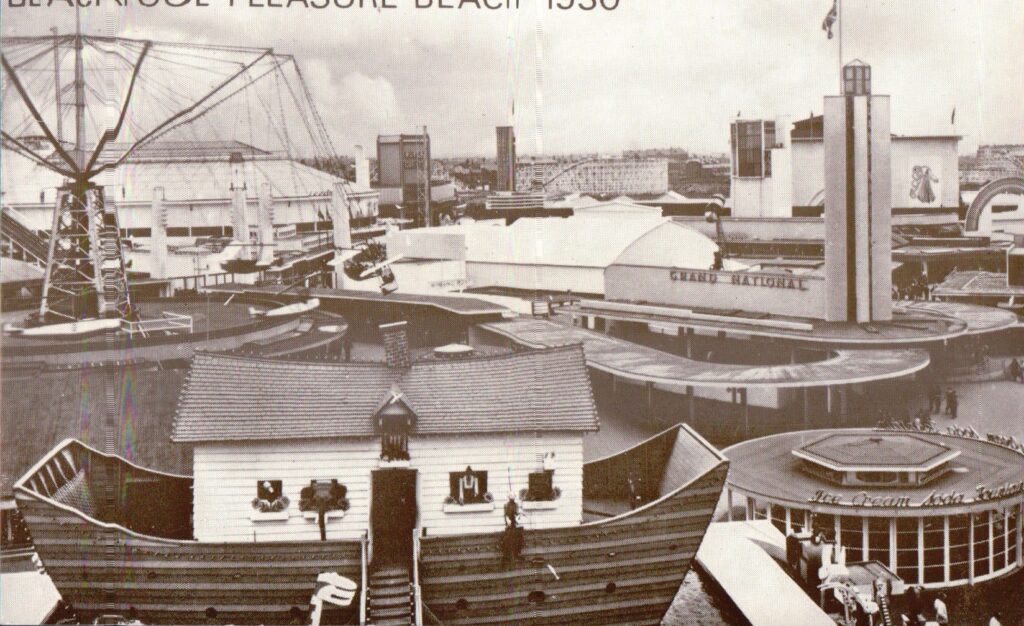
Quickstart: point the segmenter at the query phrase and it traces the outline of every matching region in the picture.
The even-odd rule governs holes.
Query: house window
[[[736,122],[732,123],[733,145],[733,165],[734,175],[741,177],[761,177],[763,173],[763,158],[764,150],[762,121],[754,122]]]
[[[282,480],[264,480],[262,481],[257,481],[257,490],[256,497],[260,499],[273,501],[281,496],[283,492]]]
[[[857,480],[863,483],[883,484],[897,482],[898,478],[897,473],[889,472],[876,472],[864,471],[862,472],[857,472],[856,475]]]
[[[253,509],[261,513],[281,512],[287,509],[289,502],[288,498],[283,494],[283,486],[281,480],[260,480],[256,482],[256,495],[252,502]]]
[[[844,87],[843,91],[844,95],[870,95],[871,91],[871,78],[870,67],[865,65],[856,66],[852,65],[843,67]]]
[[[347,495],[347,487],[336,479],[329,480],[310,480],[310,484],[301,490],[299,507],[301,512],[312,512],[347,511],[350,505]]]
[[[553,485],[553,470],[545,470],[543,471],[530,473],[528,477],[528,488],[525,495],[524,500],[531,501],[550,501],[556,498]]]
[[[471,467],[467,467],[465,471],[450,473],[450,499],[459,504],[474,504],[487,502],[487,471],[474,471]]]

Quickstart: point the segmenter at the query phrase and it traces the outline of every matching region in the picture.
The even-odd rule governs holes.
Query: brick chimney
[[[378,325],[384,340],[387,365],[392,368],[409,368],[411,364],[407,334],[407,322],[402,321],[393,323]]]

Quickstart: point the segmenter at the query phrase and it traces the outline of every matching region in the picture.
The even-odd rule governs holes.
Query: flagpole
[[[842,6],[842,0],[836,0],[836,5],[837,11],[836,18],[839,24],[838,43],[839,81],[840,79],[840,94],[843,93],[843,89],[844,85],[843,80],[843,58],[842,51],[843,31]]]

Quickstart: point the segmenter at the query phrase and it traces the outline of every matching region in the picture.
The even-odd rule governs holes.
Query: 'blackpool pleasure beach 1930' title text
[[[518,10],[521,4],[526,5],[525,0],[5,0],[5,5],[9,8],[48,7],[92,8],[104,6],[115,6],[119,7],[138,6],[147,8],[158,7],[208,7],[225,3],[231,7],[265,8],[352,9],[392,10],[401,8],[451,10]],[[609,12],[618,9],[622,0],[541,0],[541,6],[551,11]]]

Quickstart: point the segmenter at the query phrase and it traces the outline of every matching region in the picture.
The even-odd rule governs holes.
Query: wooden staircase
[[[389,564],[379,567],[370,576],[368,588],[368,623],[373,626],[413,626],[415,621],[414,602],[409,567]]]

